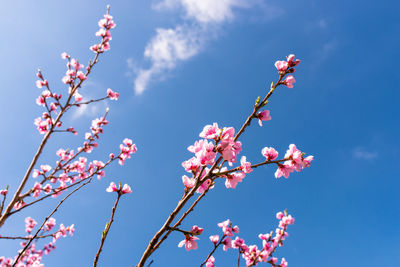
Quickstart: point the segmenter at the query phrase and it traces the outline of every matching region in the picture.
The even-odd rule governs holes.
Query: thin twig
[[[118,195],[114,205],[112,209],[112,213],[109,222],[107,222],[106,226],[102,233],[102,236],[99,248],[95,256],[94,260],[93,267],[96,267],[100,255],[102,251],[102,246],[103,248],[104,243],[112,224],[114,220],[114,217],[119,200],[122,195],[122,194],[119,190],[117,193]]]

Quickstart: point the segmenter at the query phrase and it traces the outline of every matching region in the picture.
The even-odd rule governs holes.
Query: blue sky
[[[176,247],[183,235],[175,234],[154,255],[154,266],[198,266],[212,247],[207,236],[221,233],[216,224],[228,218],[240,226],[240,235],[249,243],[259,244],[257,236],[276,228],[275,213],[286,208],[297,220],[289,230],[290,236],[276,255],[287,259],[291,266],[400,266],[400,252],[399,143],[399,93],[397,64],[399,56],[400,5],[394,1],[271,1],[255,0],[244,2],[229,0],[200,7],[162,0],[156,1],[111,1],[111,11],[117,25],[113,32],[110,51],[103,56],[81,94],[88,98],[102,97],[106,89],[111,88],[121,93],[120,101],[96,105],[82,113],[72,112],[64,123],[74,125],[80,132],[79,137],[60,135],[51,139],[39,164],[54,163],[58,147],[78,147],[91,120],[102,115],[106,106],[110,108],[109,123],[100,142],[100,147],[89,158],[105,160],[108,153],[117,151],[119,143],[126,137],[132,138],[140,150],[123,168],[116,164],[106,171],[106,178],[95,182],[69,200],[56,215],[57,222],[77,225],[74,237],[58,241],[56,250],[44,259],[46,266],[87,266],[91,264],[98,246],[101,232],[110,215],[115,196],[104,192],[110,181],[120,181],[130,183],[134,192],[122,199],[100,260],[100,266],[131,266],[137,262],[147,243],[180,198],[182,191],[181,175],[186,174],[180,164],[192,155],[185,149],[196,140],[204,125],[216,122],[220,125],[239,127],[248,115],[257,96],[265,94],[270,82],[276,80],[274,62],[293,52],[302,60],[295,74],[297,82],[294,89],[279,88],[268,103],[272,119],[261,128],[254,123],[243,137],[243,154],[252,162],[263,160],[260,151],[265,146],[273,146],[283,155],[291,142],[315,157],[312,167],[283,179],[274,179],[275,167],[261,168],[247,176],[235,190],[227,190],[221,181],[182,226],[189,229],[194,223],[205,228],[197,250],[188,252]],[[97,22],[104,12],[107,1],[72,1],[64,2],[39,0],[34,3],[29,1],[11,1],[2,4],[1,81],[0,107],[3,123],[0,139],[1,188],[8,184],[14,190],[23,175],[41,139],[32,122],[43,112],[34,102],[40,91],[35,86],[37,67],[41,67],[47,79],[61,91],[65,89],[61,82],[66,67],[59,54],[64,51],[86,63],[91,55],[88,47],[96,41]],[[11,218],[0,231],[1,235],[22,233],[26,215],[41,221],[58,202],[50,200]],[[216,266],[232,266],[236,258],[236,252],[216,253]],[[0,255],[13,256],[19,247],[17,242],[0,241]],[[151,48],[168,41],[174,44],[178,52],[167,54]],[[139,73],[150,70],[151,76],[144,82]],[[159,36],[156,29],[163,29]]]

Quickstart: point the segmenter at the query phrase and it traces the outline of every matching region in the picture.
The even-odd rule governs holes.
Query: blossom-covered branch
[[[294,77],[288,74],[295,72],[294,67],[300,63],[300,60],[295,60],[295,55],[289,55],[286,61],[278,61],[274,64],[278,70],[279,77],[276,83],[272,83],[269,91],[262,100],[258,97],[251,113],[236,134],[234,127],[227,127],[219,128],[217,123],[205,126],[203,130],[200,134],[201,140],[196,141],[193,145],[188,147],[189,152],[195,153],[195,156],[181,163],[185,170],[193,176],[191,177],[185,175],[181,178],[185,187],[184,194],[161,228],[156,233],[148,244],[137,266],[142,267],[151,254],[154,252],[169,235],[193,210],[195,206],[215,184],[217,178],[224,179],[226,188],[236,188],[237,184],[243,180],[247,174],[253,171],[253,169],[263,165],[275,163],[278,167],[275,173],[276,178],[284,177],[288,178],[290,173],[310,166],[313,156],[304,157],[305,153],[301,152],[294,144],[291,144],[283,159],[277,161],[278,153],[273,147],[266,147],[262,149],[262,154],[265,158],[265,161],[253,165],[247,161],[246,157],[242,156],[240,160],[240,166],[229,169],[223,165],[227,163],[231,166],[238,162],[237,158],[242,149],[242,144],[238,139],[242,135],[253,119],[257,119],[261,127],[263,122],[271,119],[269,110],[260,110],[266,106],[270,97],[278,86],[283,85],[292,88],[295,81]],[[201,194],[187,210],[183,214],[179,220],[171,227],[172,223],[196,192]]]

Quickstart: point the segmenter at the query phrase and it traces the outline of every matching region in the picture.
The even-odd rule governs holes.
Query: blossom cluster
[[[244,239],[236,236],[235,240],[231,238],[240,231],[237,225],[233,227],[229,219],[217,225],[222,228],[223,235],[220,240],[219,235],[213,235],[209,237],[215,248],[223,244],[223,250],[226,251],[231,248],[234,249],[238,249],[247,266],[254,266],[262,262],[267,262],[273,265],[271,266],[287,267],[288,264],[284,257],[278,265],[278,258],[272,256],[278,246],[282,246],[285,239],[288,235],[287,230],[288,225],[294,224],[294,219],[291,215],[287,215],[286,211],[284,212],[277,212],[276,218],[280,220],[278,228],[275,231],[275,235],[272,234],[273,232],[265,234],[259,234],[259,238],[262,242],[262,246],[260,249],[255,245],[247,245]],[[206,267],[214,267],[215,261],[214,256],[210,254],[206,262]],[[197,248],[197,245],[193,246]]]
[[[49,231],[53,230],[56,225],[56,220],[51,217],[46,222],[39,237],[39,238],[43,239],[52,237],[52,241],[44,244],[42,249],[37,249],[37,244],[33,242],[14,266],[21,267],[40,267],[44,266],[42,260],[43,255],[47,255],[56,248],[56,244],[57,240],[61,237],[66,237],[68,233],[71,237],[74,233],[75,229],[73,224],[67,227],[64,226],[64,224],[60,224],[58,230],[50,234]],[[25,220],[25,230],[28,234],[24,239],[28,240],[32,236],[31,234],[37,223],[35,220],[28,216]],[[15,261],[17,257],[13,258],[7,258],[3,256],[0,256],[0,267],[10,267]],[[25,247],[27,241],[25,241],[20,243],[21,247]],[[0,239],[4,237],[0,237]]]

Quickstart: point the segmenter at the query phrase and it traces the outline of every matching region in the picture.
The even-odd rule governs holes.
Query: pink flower
[[[282,82],[289,88],[293,88],[293,83],[297,82],[296,81],[295,78],[291,75],[290,75]]]
[[[66,228],[66,229],[69,233],[70,236],[73,236],[75,230],[74,225],[74,224],[71,225]]]
[[[245,176],[244,172],[236,172],[234,173],[228,174],[226,175],[226,179],[225,184],[226,188],[230,188],[235,189],[235,186],[236,188],[238,182],[242,182],[242,180]]]
[[[35,182],[33,189],[33,197],[37,198],[39,195],[42,189],[42,185],[40,184],[41,183]]]
[[[243,172],[247,174],[253,171],[253,169],[251,167],[251,163],[246,161],[246,156],[242,156],[240,162],[241,162],[241,166],[240,167]]]
[[[206,263],[206,267],[214,267],[215,265],[214,266],[215,260],[216,259],[212,256],[210,256]]]
[[[87,79],[87,78],[83,72],[82,71],[78,71],[77,73],[77,77],[81,80],[82,80],[82,81]]]
[[[275,67],[277,68],[279,72],[285,72],[287,70],[288,66],[288,62],[284,61],[276,61],[275,63]]]
[[[120,94],[117,92],[112,91],[109,87],[107,90],[107,95],[110,99],[111,100],[118,100]]]
[[[230,248],[232,248],[232,241],[230,237],[225,237],[225,239],[221,242],[224,246],[223,245],[223,250],[226,251]]]
[[[124,194],[132,193],[131,187],[127,184],[123,184],[125,185],[122,187],[121,193]]]
[[[106,190],[108,192],[114,192],[118,191],[116,184],[113,182],[111,182],[109,186]]]
[[[288,262],[284,259],[286,258],[282,258],[281,262],[280,267],[287,267],[288,266]]]
[[[215,139],[219,136],[220,130],[217,123],[213,123],[213,125],[206,125],[203,129],[199,136],[202,138],[211,139]]]
[[[275,160],[278,156],[278,152],[273,148],[271,147],[264,147],[261,152],[264,157],[266,157],[266,161],[271,161]]]
[[[266,121],[271,120],[270,112],[269,110],[265,110],[261,112],[256,115],[259,121],[258,121],[260,126],[262,126],[262,121]]]
[[[186,189],[190,189],[194,187],[195,183],[195,179],[193,178],[189,178],[188,176],[184,175],[182,177],[183,184],[184,184]]]
[[[46,231],[50,231],[56,224],[56,220],[55,219],[51,217],[51,218],[48,219],[44,226]]]
[[[197,242],[196,244],[195,240],[199,240],[200,239],[194,236],[186,235],[185,234],[185,239],[181,241],[178,245],[178,247],[182,247],[185,246],[185,248],[187,251],[197,249],[198,247]]]
[[[4,196],[6,196],[8,194],[8,190],[6,189],[2,190],[0,190],[0,194]]]
[[[52,188],[53,187],[49,184],[47,184],[41,189],[47,194],[49,194],[51,192]]]
[[[66,59],[70,57],[66,52],[64,52],[61,54],[61,58],[63,59]]]
[[[219,239],[219,235],[213,235],[209,237],[210,241],[215,245],[218,243]]]
[[[278,162],[278,166],[279,166],[276,172],[275,173],[275,177],[278,178],[282,177],[283,175],[286,178],[288,178],[290,173],[293,172],[293,168],[286,164],[279,164]]]
[[[200,227],[196,226],[198,225],[193,225],[195,226],[192,226],[192,228],[190,232],[194,235],[200,235],[202,233],[204,229]]]
[[[237,249],[242,247],[245,243],[244,240],[238,237],[236,237],[233,241],[232,239],[231,245],[232,243],[232,248],[233,248]]]
[[[26,217],[28,218],[25,218],[25,224],[26,222],[25,229],[28,234],[29,233],[31,232],[36,225],[38,223],[35,220],[30,217]]]
[[[287,56],[287,61],[289,65],[289,67],[294,67],[298,65],[301,61],[298,59],[294,60],[295,56],[294,54],[289,54],[291,55]]]
[[[284,216],[283,212],[279,212],[276,214],[276,218],[280,220],[284,217]]]

